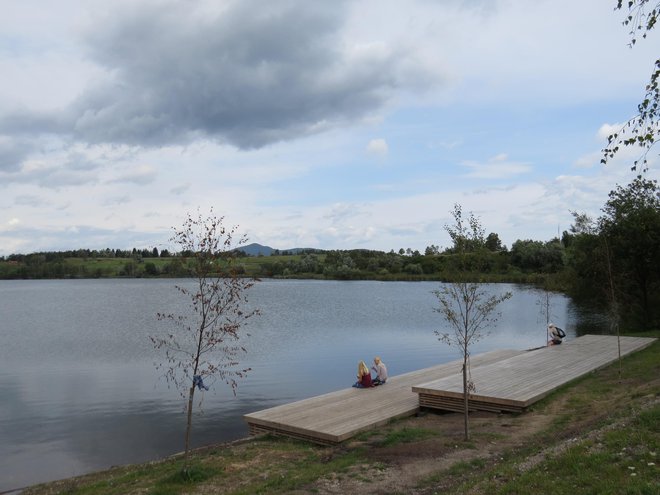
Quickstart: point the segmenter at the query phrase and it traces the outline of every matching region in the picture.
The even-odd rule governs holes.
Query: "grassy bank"
[[[558,390],[521,415],[476,413],[471,416],[472,439],[468,442],[462,441],[462,418],[460,414],[423,413],[416,417],[395,421],[376,431],[368,432],[337,447],[323,447],[286,439],[267,437],[197,450],[186,471],[179,457],[146,464],[114,468],[107,471],[29,488],[24,494],[166,494],[351,493],[388,493],[563,494],[589,493],[608,494],[657,494],[660,481],[660,341],[624,360],[620,369],[618,364],[595,372]],[[638,335],[660,337],[659,331]]]

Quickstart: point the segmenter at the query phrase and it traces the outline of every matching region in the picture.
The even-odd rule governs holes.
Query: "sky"
[[[658,32],[630,47],[623,12],[614,12],[615,0],[405,0],[312,1],[308,0],[21,0],[0,1],[0,255],[74,249],[175,248],[168,240],[189,214],[214,212],[254,242],[280,249],[303,247],[326,249],[424,250],[428,246],[450,247],[446,230],[455,203],[478,217],[486,233],[495,232],[508,248],[517,240],[549,240],[571,227],[573,211],[598,217],[610,191],[636,177],[630,169],[640,150],[624,149],[605,167],[600,162],[607,135],[633,116],[657,58]],[[657,153],[650,153],[648,179],[659,178]]]

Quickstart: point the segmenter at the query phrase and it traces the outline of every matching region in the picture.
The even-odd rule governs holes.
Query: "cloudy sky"
[[[0,255],[48,250],[169,247],[168,238],[189,212],[214,210],[256,242],[277,248],[310,247],[329,249],[420,249],[451,244],[443,228],[455,203],[479,216],[487,233],[496,232],[508,247],[517,239],[548,240],[570,227],[572,210],[597,216],[611,189],[634,178],[630,166],[638,151],[626,150],[605,168],[599,162],[606,135],[633,115],[657,57],[658,33],[630,48],[622,13],[613,11],[616,0],[376,0],[334,1],[286,0],[57,0],[0,0]],[[652,156],[649,178],[659,178],[657,156]]]

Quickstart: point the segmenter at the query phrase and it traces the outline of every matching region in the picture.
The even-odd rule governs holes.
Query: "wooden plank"
[[[587,335],[561,345],[548,347],[532,351],[476,368],[472,369],[471,377],[477,390],[469,396],[469,409],[494,410],[500,409],[504,411],[521,410],[541,399],[560,386],[597,369],[610,364],[618,359],[618,348],[616,336],[605,336]],[[420,404],[424,407],[462,411],[462,379],[455,377],[444,377],[434,381],[414,386],[412,390],[420,395]],[[631,337],[621,337],[621,355],[624,356],[650,345],[655,339]]]
[[[416,383],[460,374],[461,361],[455,361],[448,363],[396,376],[390,377],[385,385],[368,389],[349,388],[248,414],[243,417],[248,424],[251,434],[270,432],[322,443],[338,443],[360,432],[383,425],[393,419],[415,414],[419,409],[418,395],[412,391],[412,386]],[[518,350],[497,350],[475,357],[472,362],[474,366],[486,365],[525,352]]]

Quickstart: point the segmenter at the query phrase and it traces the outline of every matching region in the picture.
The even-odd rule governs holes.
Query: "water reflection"
[[[163,330],[154,316],[157,311],[183,312],[186,306],[173,285],[189,281],[154,280],[85,280],[77,281],[0,281],[0,459],[0,490],[76,475],[114,465],[151,460],[182,450],[186,403],[160,379],[152,363],[163,358],[153,350],[148,337]],[[242,414],[349,386],[353,382],[357,360],[382,355],[392,376],[459,358],[458,351],[439,343],[433,330],[446,331],[438,313],[432,310],[438,305],[431,291],[440,285],[436,283],[281,281],[265,280],[254,287],[250,302],[262,310],[263,316],[250,322],[247,354],[241,363],[253,369],[240,383],[236,398],[224,384],[209,382],[212,390],[196,396],[203,401],[203,414],[194,417],[193,445],[200,446],[235,439],[248,434]],[[501,305],[502,318],[489,336],[473,347],[474,354],[496,348],[526,349],[545,344],[545,321],[541,319],[538,304],[540,293],[523,286],[498,285],[492,291],[512,290],[515,296]],[[587,320],[591,334],[602,321],[576,307],[566,297],[552,297],[552,320],[567,331],[569,338],[582,333]]]
[[[588,334],[605,334],[609,333],[609,327],[610,323],[607,315],[600,312],[597,309],[581,306],[570,300],[568,302],[568,315],[569,321],[573,322],[573,328],[576,336],[580,336]]]

